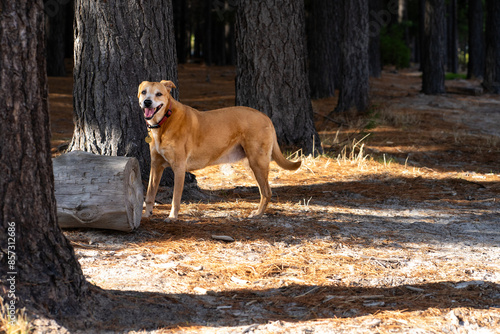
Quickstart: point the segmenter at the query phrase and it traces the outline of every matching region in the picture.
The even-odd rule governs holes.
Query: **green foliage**
[[[467,78],[467,75],[462,73],[455,73],[447,72],[445,76],[445,80],[465,79]]]
[[[409,47],[405,43],[403,38],[404,30],[403,25],[395,24],[389,28],[385,26],[381,31],[380,36],[380,40],[381,58],[383,65],[393,65],[397,68],[406,68],[410,66],[410,60],[411,52]]]

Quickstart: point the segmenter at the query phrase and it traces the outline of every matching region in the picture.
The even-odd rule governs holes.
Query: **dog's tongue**
[[[144,112],[145,118],[150,118],[154,115],[155,109],[156,108],[144,108]]]

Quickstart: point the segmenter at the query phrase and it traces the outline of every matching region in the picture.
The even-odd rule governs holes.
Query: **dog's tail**
[[[298,169],[301,165],[301,161],[300,159],[297,161],[293,162],[286,159],[283,155],[280,149],[277,139],[276,134],[274,134],[274,141],[272,151],[272,159],[282,168],[288,170],[294,170]]]

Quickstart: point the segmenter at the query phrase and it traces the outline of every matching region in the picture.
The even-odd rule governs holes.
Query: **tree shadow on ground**
[[[74,330],[83,330],[82,326],[97,331],[152,330],[164,328],[175,328],[179,329],[196,326],[212,326],[225,327],[259,325],[278,320],[292,322],[334,318],[353,318],[388,311],[406,312],[456,308],[487,309],[500,307],[500,286],[496,283],[480,281],[462,282],[448,281],[437,283],[397,286],[385,288],[333,285],[329,286],[291,285],[275,289],[244,289],[219,292],[209,292],[203,295],[189,294],[168,294],[149,292],[102,290],[97,287],[91,287],[95,300],[93,311],[93,319],[87,319],[85,325],[74,323],[74,319],[63,321],[61,325]]]
[[[391,178],[380,180],[367,179],[349,182],[331,182],[302,186],[274,187],[275,202],[292,203],[304,198],[313,197],[308,205],[271,206],[265,217],[258,219],[241,218],[243,203],[250,208],[258,204],[258,188],[239,188],[220,190],[220,196],[209,204],[201,203],[196,213],[181,212],[179,221],[165,222],[169,205],[165,205],[151,218],[143,221],[139,230],[132,234],[103,231],[92,231],[104,240],[113,238],[111,245],[133,243],[142,247],[149,243],[188,240],[200,242],[221,242],[210,239],[213,234],[229,235],[240,242],[262,241],[292,245],[305,241],[324,240],[367,246],[379,246],[382,240],[389,247],[405,247],[404,243],[439,244],[477,244],[481,247],[497,247],[500,242],[500,221],[498,202],[498,188],[487,182],[478,183],[455,179]],[[392,284],[388,287],[368,287],[357,282],[346,284],[332,276],[331,285],[292,284],[270,289],[246,288],[200,294],[169,294],[153,292],[106,290],[93,286],[92,290],[96,300],[92,318],[87,321],[84,327],[100,331],[153,330],[161,328],[189,328],[195,326],[230,327],[259,325],[278,320],[290,322],[340,318],[354,318],[386,311],[408,312],[435,309],[466,308],[484,310],[500,307],[500,284],[487,281],[451,281],[408,285]],[[83,325],[68,320],[61,324],[68,328],[81,329]],[[220,215],[214,217],[203,213],[204,208],[220,211]],[[98,249],[107,250],[104,242]]]
[[[349,182],[331,182],[302,186],[275,187],[273,202],[291,203],[284,207],[270,205],[264,217],[259,219],[246,219],[246,208],[257,206],[259,195],[257,187],[225,189],[216,192],[209,204],[198,204],[194,212],[187,212],[187,204],[181,205],[180,220],[165,222],[166,217],[159,209],[152,218],[143,220],[139,233],[144,232],[138,239],[144,242],[149,240],[210,239],[210,234],[228,234],[236,239],[248,241],[264,239],[271,242],[288,240],[291,236],[300,235],[303,239],[333,236],[354,234],[369,244],[375,242],[378,234],[385,238],[393,238],[396,243],[411,240],[417,242],[459,243],[466,241],[478,242],[494,246],[500,244],[500,189],[496,183],[483,182],[478,183],[460,179],[428,179],[418,177],[410,178],[367,179]],[[169,205],[164,205],[163,210],[168,214]],[[302,205],[292,204],[299,201],[307,202]],[[212,212],[205,215],[205,209]]]

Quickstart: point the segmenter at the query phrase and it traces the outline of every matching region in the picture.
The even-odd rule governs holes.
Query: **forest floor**
[[[372,110],[366,117],[327,116],[336,104],[336,97],[313,101],[316,125],[322,139],[325,155],[317,158],[303,157],[303,166],[295,172],[283,171],[273,163],[270,178],[274,198],[263,219],[246,219],[259,202],[258,189],[244,164],[217,166],[196,171],[197,183],[208,199],[182,203],[178,221],[164,222],[170,210],[169,198],[161,198],[152,217],[142,220],[140,228],[132,233],[95,230],[68,230],[64,233],[72,242],[86,278],[96,286],[92,288],[102,298],[94,318],[85,320],[88,329],[79,331],[74,323],[60,324],[73,332],[202,333],[393,333],[500,333],[500,97],[490,95],[467,95],[480,86],[480,82],[460,80],[447,81],[448,95],[428,96],[420,94],[421,80],[418,72],[385,70],[381,79],[371,79]],[[234,105],[234,67],[179,66],[180,101],[201,110]],[[54,154],[72,137],[72,121],[71,78],[49,78]],[[233,237],[233,242],[220,241],[214,236]]]

